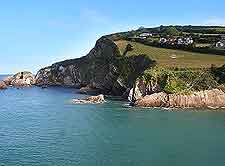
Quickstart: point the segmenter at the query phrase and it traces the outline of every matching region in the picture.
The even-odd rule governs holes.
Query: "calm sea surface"
[[[10,88],[6,90],[0,91],[0,166],[97,166],[165,166],[169,165],[174,166],[216,166],[225,165],[225,112],[215,112],[202,110],[189,112],[168,112],[162,109],[141,109],[127,107],[125,102],[113,100],[107,100],[106,104],[98,105],[72,105],[69,101],[73,98],[81,98],[86,96],[77,94],[75,89],[55,88],[42,89],[35,87],[20,89]]]

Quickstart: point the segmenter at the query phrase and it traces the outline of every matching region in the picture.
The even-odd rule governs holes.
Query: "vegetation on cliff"
[[[68,60],[61,62],[56,63],[49,67],[41,69],[36,76],[37,81],[37,85],[58,85],[74,87],[88,87],[84,89],[94,89],[99,93],[115,95],[121,96],[127,89],[132,87],[133,84],[138,76],[143,74],[144,71],[154,65],[156,61],[152,61],[149,56],[143,55],[136,55],[128,56],[124,53],[120,53],[119,49],[115,43],[106,37],[102,37],[97,41],[95,46],[86,56],[76,59]],[[131,51],[131,48],[127,47],[126,52]]]
[[[224,37],[225,31],[225,27],[211,26],[161,26],[154,28],[147,28],[141,27],[137,30],[113,34],[108,36],[110,38],[114,41],[119,48],[121,54],[125,53],[126,57],[143,54],[147,57],[156,62],[156,67],[145,70],[144,74],[139,77],[141,79],[145,82],[148,92],[151,93],[163,91],[170,94],[179,93],[190,93],[194,91],[202,91],[215,88],[225,89],[224,87],[225,81],[225,65],[221,67],[225,62],[224,49],[209,48],[209,43],[213,44],[220,39]],[[184,39],[186,36],[189,41],[194,39],[195,43],[188,45],[186,44],[180,45],[173,42]],[[163,45],[158,41],[164,38],[167,38],[168,44]],[[199,43],[205,43],[198,46]],[[128,47],[130,51],[127,51]],[[196,53],[201,52],[203,53]]]
[[[167,93],[189,93],[192,91],[197,91],[206,90],[216,88],[221,84],[217,81],[216,80],[215,75],[211,69],[200,69],[196,70],[188,69],[178,69],[180,68],[171,69],[159,67],[155,67],[155,68],[147,70],[144,73],[140,78],[142,78],[147,86],[152,86],[156,85],[159,87],[160,91],[163,91]]]
[[[119,95],[120,96],[129,93],[130,89],[135,86],[136,79],[138,78],[143,79],[147,87],[148,93],[153,93],[163,91],[170,94],[179,93],[189,93],[193,91],[197,91],[206,90],[219,87],[223,89],[224,79],[224,68],[220,66],[225,63],[225,56],[219,55],[194,53],[185,51],[152,47],[140,43],[121,40],[115,41],[114,35],[100,38],[96,43],[95,47],[91,50],[89,54],[83,57],[56,63],[49,67],[40,70],[36,76],[38,85],[61,85],[89,89],[97,89],[99,93],[115,95]],[[170,33],[173,35],[180,33],[179,28],[169,27],[165,28],[160,26],[162,33]],[[128,33],[133,35],[136,31]]]
[[[120,71],[120,79],[121,77],[130,88],[131,86],[132,88],[133,84],[138,77],[144,73],[145,69],[148,69],[156,65],[156,62],[150,59],[147,55],[143,54],[140,55],[124,56],[122,56],[118,57],[116,62],[117,68],[118,66],[118,71]]]

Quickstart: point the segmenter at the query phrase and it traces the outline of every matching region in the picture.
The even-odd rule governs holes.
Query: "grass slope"
[[[168,49],[160,48],[153,47],[144,45],[139,43],[126,41],[124,40],[118,40],[120,41],[115,41],[115,42],[119,48],[121,53],[123,53],[127,44],[129,43],[133,46],[134,50],[128,53],[127,56],[136,54],[134,55],[144,54],[148,55],[151,59],[156,60],[159,66],[167,67],[172,68],[170,67],[189,68],[206,68],[211,67],[211,64],[218,66],[225,64],[225,56],[219,55],[205,54],[195,53],[177,50]],[[173,58],[176,57],[175,59]]]

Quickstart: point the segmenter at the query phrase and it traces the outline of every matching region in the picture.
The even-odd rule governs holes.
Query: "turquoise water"
[[[15,89],[11,88],[0,92],[0,166],[37,166],[41,165],[60,166],[145,166],[155,165],[157,166],[174,165],[191,166],[225,165],[225,112],[200,111],[184,112],[168,112],[162,109],[140,109],[127,107],[125,102],[109,100],[104,104],[100,105],[72,105],[69,101],[73,98],[85,97],[82,95],[78,95],[74,89],[54,88],[43,89],[35,87],[33,88]]]

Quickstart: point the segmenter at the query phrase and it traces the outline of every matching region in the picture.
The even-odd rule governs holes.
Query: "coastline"
[[[6,89],[9,85],[17,88],[24,87],[38,86],[44,89],[53,86],[68,87],[78,89],[80,93],[90,95],[94,98],[98,95],[105,95],[118,96],[125,100],[132,102],[135,107],[148,107],[152,108],[156,107],[161,108],[177,108],[181,109],[194,108],[211,108],[209,109],[225,108],[225,79],[224,77],[225,65],[218,67],[212,65],[211,68],[204,69],[176,68],[165,68],[159,67],[157,62],[145,54],[136,54],[127,56],[127,53],[133,50],[133,46],[129,43],[125,48],[123,55],[118,45],[112,40],[104,36],[103,35],[96,43],[94,47],[87,55],[80,58],[62,61],[55,63],[50,66],[40,69],[35,76],[31,72],[23,71],[11,76],[4,75],[6,77],[2,82],[2,89]],[[89,103],[87,101],[79,99],[75,99],[75,103]],[[183,94],[181,93],[191,93],[189,94]]]
[[[155,93],[151,95],[147,95],[138,99],[134,102],[134,106],[145,107],[155,107],[176,108],[206,108],[215,109],[219,108],[224,109],[225,107],[225,95],[224,91],[217,89],[213,89],[211,90],[207,90],[203,91],[193,92],[190,94],[167,94],[163,92],[159,93]]]

